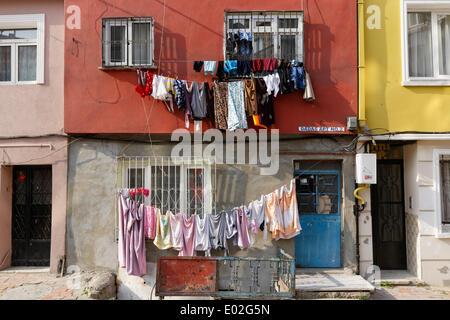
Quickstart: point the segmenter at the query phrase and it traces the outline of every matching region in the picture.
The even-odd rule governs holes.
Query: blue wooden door
[[[297,183],[296,187],[300,218],[302,230],[301,234],[295,238],[296,254],[296,266],[306,268],[306,267],[315,268],[337,268],[341,267],[341,196],[340,171],[328,170],[321,170],[317,171],[296,171]]]

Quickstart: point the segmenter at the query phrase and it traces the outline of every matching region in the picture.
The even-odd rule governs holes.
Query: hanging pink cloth
[[[179,257],[181,255],[181,251],[183,248],[183,216],[182,214],[178,214],[174,215],[173,213],[167,211],[167,216],[168,214],[170,218],[169,218],[171,234],[171,240],[173,249],[174,249],[180,252]]]
[[[153,207],[147,206],[145,206],[145,208],[144,215],[145,213],[144,221],[144,225],[145,237],[149,239],[155,239],[156,235],[156,230],[157,214],[157,210],[160,210]]]
[[[196,218],[196,215],[192,215],[188,220],[184,214],[183,216],[182,222],[183,238],[183,244],[182,249],[180,252],[179,256],[196,256],[195,245]]]
[[[119,190],[119,262],[121,267],[126,267],[128,275],[142,276],[146,274],[146,261],[145,248],[144,225],[144,205],[142,204],[138,207],[135,201],[129,197],[129,191],[124,189]]]
[[[247,214],[248,209],[244,206],[234,209],[236,213],[237,235],[237,245],[242,249],[244,249],[250,246],[250,239],[248,231],[248,227]]]

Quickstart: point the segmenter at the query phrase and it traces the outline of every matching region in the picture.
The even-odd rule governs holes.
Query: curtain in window
[[[18,81],[36,81],[36,68],[37,46],[18,46]]]
[[[138,65],[146,65],[151,64],[150,57],[150,42],[151,40],[150,35],[151,27],[150,23],[133,23],[132,26],[133,41],[132,44],[132,54],[133,64]]]
[[[438,15],[438,19],[439,41],[439,70],[441,75],[450,75],[450,15]]]
[[[11,47],[9,46],[0,46],[0,81],[11,81]]]
[[[296,36],[294,35],[281,35],[281,54],[280,58],[283,59],[291,60],[299,58],[296,55],[297,50],[296,49]]]
[[[442,222],[450,224],[450,160],[440,160],[441,178],[441,199],[442,205],[441,209],[442,213]]]
[[[433,77],[433,68],[431,30],[431,13],[408,13],[408,41],[409,63],[409,77]]]
[[[126,48],[126,27],[121,25],[117,26],[118,25],[112,25],[110,30],[111,32],[110,38],[111,44],[111,55],[110,59],[112,63],[120,63],[125,62],[126,56],[125,52]]]

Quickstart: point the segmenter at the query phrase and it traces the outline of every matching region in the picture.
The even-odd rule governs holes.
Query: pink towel
[[[145,216],[144,223],[145,233],[145,237],[149,239],[155,239],[156,235],[157,209],[153,207],[147,206],[145,208]]]
[[[179,256],[196,256],[195,245],[195,233],[196,219],[195,215],[192,215],[188,220],[184,214],[183,216],[182,222],[183,238],[183,245],[181,250]]]

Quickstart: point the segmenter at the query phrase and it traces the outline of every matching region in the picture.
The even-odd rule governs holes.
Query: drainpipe
[[[354,209],[354,213],[356,221],[356,248],[357,270],[356,274],[360,275],[360,252],[359,231],[359,213],[363,211],[365,208],[366,204],[365,199],[358,195],[358,192],[363,190],[368,189],[368,186],[365,186],[357,188],[357,186],[355,183],[355,188],[356,188],[354,192],[355,202]],[[359,201],[361,201],[361,206],[359,205]]]
[[[359,122],[364,123],[366,120],[365,82],[365,18],[365,9],[364,0],[357,0],[358,10],[358,59],[358,101],[359,107],[358,118]]]

